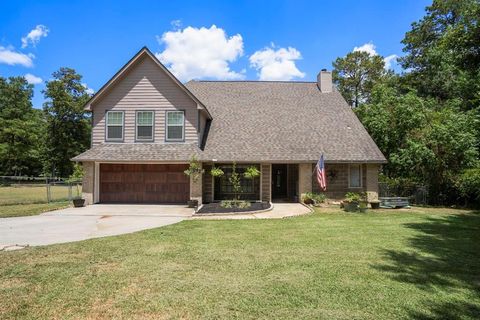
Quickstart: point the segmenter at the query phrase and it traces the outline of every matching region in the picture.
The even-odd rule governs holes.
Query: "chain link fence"
[[[75,198],[81,196],[82,188],[81,181],[68,181],[61,179],[56,179],[41,177],[16,177],[0,176],[0,206],[5,205],[23,204],[44,203],[63,201],[70,201]]]

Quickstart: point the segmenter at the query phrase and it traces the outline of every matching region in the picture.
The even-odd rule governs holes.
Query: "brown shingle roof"
[[[192,143],[178,144],[138,143],[106,143],[102,144],[96,145],[90,149],[72,159],[74,161],[137,161],[141,162],[156,161],[173,161],[184,162],[189,160],[192,155],[198,155],[199,149],[197,145]]]
[[[321,93],[315,82],[274,82],[252,81],[190,81],[185,85],[209,110],[213,119],[204,150],[200,155],[200,159],[208,160],[215,159],[219,161],[315,161],[323,154],[327,162],[386,162],[383,155],[339,92]]]

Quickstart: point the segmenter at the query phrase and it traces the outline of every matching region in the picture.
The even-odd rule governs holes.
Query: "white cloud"
[[[25,48],[30,44],[35,47],[42,37],[46,37],[48,35],[49,31],[49,30],[46,26],[42,25],[37,25],[34,29],[29,32],[26,36],[21,38],[22,44],[22,48]]]
[[[165,50],[155,55],[168,67],[176,77],[183,81],[198,78],[208,78],[225,80],[228,79],[243,79],[245,75],[231,70],[229,64],[235,61],[243,55],[243,40],[240,34],[228,37],[223,29],[213,25],[209,28],[201,27],[202,28],[187,27],[182,30],[172,31],[165,32],[161,37],[157,36],[159,43],[165,45]]]
[[[366,52],[373,56],[376,55],[377,55],[376,48],[376,47],[373,43],[369,42],[371,43],[367,43],[359,47],[354,47],[353,52],[361,51]]]
[[[390,69],[392,68],[392,64],[396,64],[397,62],[398,57],[395,53],[384,58],[385,68],[386,69]]]
[[[93,95],[95,92],[95,90],[91,88],[90,89],[86,83],[82,83],[82,85],[85,89],[85,92],[90,95]]]
[[[34,58],[34,54],[26,54],[14,51],[15,50],[11,48],[7,48],[0,46],[0,64],[3,63],[3,64],[12,65],[21,65],[27,67],[32,67],[33,63],[32,59]]]
[[[359,47],[354,47],[353,52],[360,51],[366,52],[371,55],[374,56],[379,54],[376,51],[376,47],[373,43],[369,42]],[[395,54],[393,54],[388,56],[384,57],[385,69],[391,69],[393,63],[396,63],[396,59],[399,57]]]
[[[29,73],[28,73],[24,75],[24,76],[28,83],[33,84],[39,84],[43,82],[43,80],[41,78]]]
[[[267,47],[252,54],[249,59],[251,67],[252,67],[259,71],[258,74],[260,80],[290,80],[294,78],[302,78],[306,75],[299,70],[295,64],[295,60],[301,59],[301,53],[296,49],[291,47],[275,49],[275,47],[272,43],[271,47]]]

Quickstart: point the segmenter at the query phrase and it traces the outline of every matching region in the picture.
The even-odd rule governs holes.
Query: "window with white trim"
[[[154,111],[136,111],[136,140],[141,141],[152,141],[153,139]]]
[[[167,111],[166,116],[166,141],[184,141],[184,111]]]
[[[359,164],[350,164],[349,167],[349,188],[361,188],[362,186],[362,178],[361,165]]]
[[[106,128],[107,126],[106,139],[108,141],[122,141],[123,139],[124,114],[124,112],[122,111],[108,111],[106,117]]]

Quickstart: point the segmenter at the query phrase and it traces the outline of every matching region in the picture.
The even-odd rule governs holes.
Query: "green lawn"
[[[59,202],[32,204],[6,205],[0,206],[0,218],[26,216],[37,215],[49,211],[69,207],[70,203],[66,201],[61,201]]]
[[[45,185],[40,185],[36,186],[34,185],[32,186],[22,186],[0,187],[0,206],[4,205],[19,204],[42,203],[47,203],[47,189]],[[57,201],[68,200],[68,187],[64,185],[59,185],[57,186],[51,186],[51,200]],[[72,194],[75,196],[77,193],[75,186],[72,190]],[[81,192],[81,187],[79,191]]]
[[[178,224],[127,235],[9,252],[0,252],[0,319],[137,318],[167,319],[174,318],[192,319],[197,318],[213,319],[230,318],[253,319],[394,319],[398,318],[425,319],[474,319],[480,317],[480,214],[465,211],[425,209],[406,211],[386,211],[364,214],[346,214],[332,209],[306,216],[277,220],[184,221]]]

